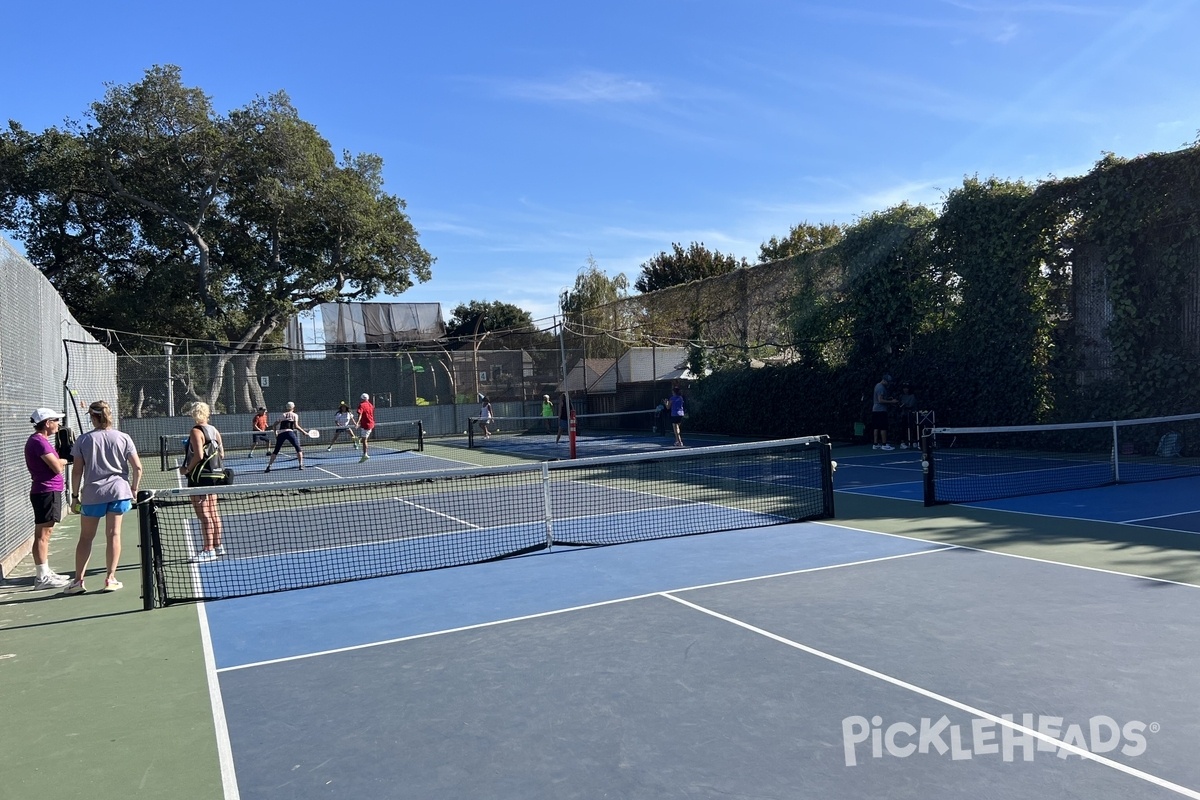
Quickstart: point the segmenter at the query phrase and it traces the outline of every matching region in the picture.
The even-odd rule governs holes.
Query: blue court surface
[[[1070,491],[1055,492],[965,504],[976,507],[1063,518],[1112,522],[1200,534],[1200,477],[1182,477],[1139,483],[1129,483]],[[850,456],[835,455],[838,465],[834,483],[838,491],[923,502],[923,489],[920,452],[895,450],[890,452],[872,451]]]
[[[1189,699],[1200,695],[1200,641],[1193,635],[1200,612],[1200,588],[860,531],[830,523],[798,524],[596,548],[569,548],[484,564],[203,604],[209,671],[228,798],[408,797],[415,798],[857,798],[1200,797],[1200,719]]]

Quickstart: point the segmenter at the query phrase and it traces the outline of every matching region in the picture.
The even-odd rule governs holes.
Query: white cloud
[[[605,72],[588,70],[554,80],[513,80],[498,86],[501,93],[522,99],[538,102],[599,103],[627,103],[642,102],[654,99],[660,94],[651,84],[623,76]]]

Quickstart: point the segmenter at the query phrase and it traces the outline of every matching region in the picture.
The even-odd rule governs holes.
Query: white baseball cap
[[[295,403],[290,401],[286,403],[286,408],[291,409],[295,407]]]
[[[54,411],[53,409],[43,407],[35,409],[30,418],[30,422],[36,425],[51,419],[63,419],[66,413]]]
[[[369,400],[369,394],[367,393],[363,393],[360,398],[360,399],[365,400]]]

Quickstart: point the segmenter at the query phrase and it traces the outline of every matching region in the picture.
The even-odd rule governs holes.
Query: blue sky
[[[281,89],[336,150],[382,155],[388,191],[405,199],[424,246],[436,257],[432,278],[398,299],[442,303],[445,315],[466,300],[502,300],[544,318],[590,257],[607,273],[636,279],[641,264],[675,242],[701,241],[710,248],[756,261],[760,243],[803,221],[848,223],[901,202],[936,204],[967,175],[1030,180],[1083,174],[1107,151],[1125,157],[1191,145],[1200,129],[1200,0],[1018,2],[959,0],[780,2],[773,0],[572,3],[566,2],[266,2],[215,0],[201,4],[62,1],[48,4],[18,3],[6,8],[0,115],[36,131],[82,115],[108,83],[136,83],[153,64],[179,64],[186,84],[204,89],[223,113]]]

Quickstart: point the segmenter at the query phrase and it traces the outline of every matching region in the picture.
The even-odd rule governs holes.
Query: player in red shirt
[[[356,424],[359,429],[359,435],[361,440],[363,452],[359,464],[369,459],[368,444],[371,433],[375,426],[374,412],[375,408],[371,402],[369,394],[363,393],[361,397],[361,401],[357,409],[357,419]]]

